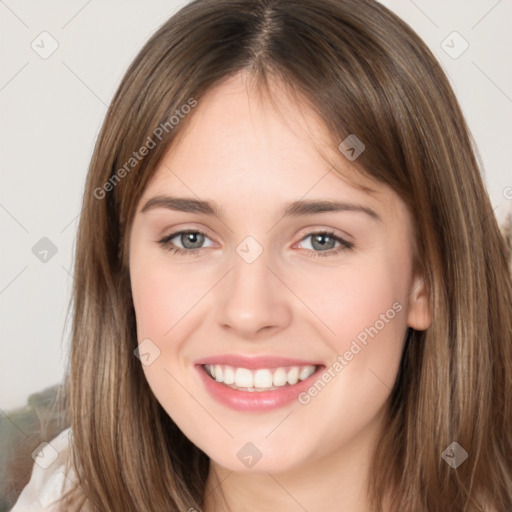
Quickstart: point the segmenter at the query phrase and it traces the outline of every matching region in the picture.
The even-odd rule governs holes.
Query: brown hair
[[[309,101],[337,143],[354,133],[367,147],[355,163],[363,173],[391,187],[407,205],[416,224],[416,261],[428,284],[433,323],[427,331],[409,331],[396,383],[390,397],[387,421],[373,461],[369,492],[374,510],[380,510],[384,496],[390,497],[393,511],[479,511],[484,502],[501,510],[512,510],[512,429],[510,397],[512,393],[512,297],[507,252],[483,185],[470,134],[453,92],[438,62],[411,28],[379,3],[371,0],[196,0],[179,11],[149,40],[129,68],[111,104],[93,154],[86,185],[77,240],[73,303],[73,338],[69,372],[66,382],[73,452],[80,483],[78,490],[88,510],[130,511],[185,510],[202,508],[210,459],[184,436],[153,396],[134,351],[137,340],[128,268],[127,242],[136,205],[164,153],[188,119],[170,128],[169,118],[191,99],[200,102],[205,93],[234,73],[246,70],[268,89],[278,79]],[[455,470],[443,461],[440,454],[455,440],[469,453],[469,458]],[[129,160],[165,122],[167,127],[157,144],[141,159]]]

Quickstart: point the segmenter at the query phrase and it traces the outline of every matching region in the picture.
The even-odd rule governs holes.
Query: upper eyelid
[[[216,238],[209,234],[208,230],[203,228],[189,227],[184,227],[186,228],[173,229],[167,234],[163,234],[159,236],[159,240],[168,240],[173,238],[181,234],[188,233],[199,233],[213,240]]]
[[[308,228],[300,229],[300,237],[299,241],[303,240],[305,237],[317,234],[327,233],[348,243],[353,243],[354,237],[347,233],[341,232],[341,230],[333,228]]]

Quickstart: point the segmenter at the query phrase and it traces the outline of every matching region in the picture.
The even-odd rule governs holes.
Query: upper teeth
[[[254,389],[268,389],[285,386],[286,384],[293,385],[300,381],[304,380],[313,374],[317,368],[313,365],[301,366],[282,367],[271,369],[262,369],[252,370],[244,368],[237,368],[226,365],[205,365],[206,372],[218,382],[223,383],[232,387]]]

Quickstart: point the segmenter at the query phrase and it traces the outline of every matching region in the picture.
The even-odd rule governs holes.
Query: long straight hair
[[[88,511],[184,511],[202,508],[210,459],[184,436],[153,396],[134,351],[138,344],[128,268],[128,239],[136,206],[161,157],[194,113],[169,121],[234,73],[249,72],[262,91],[278,80],[302,97],[322,119],[335,145],[354,133],[367,147],[354,164],[360,172],[392,188],[407,205],[415,224],[415,265],[427,283],[433,323],[426,331],[409,330],[396,382],[389,399],[386,423],[374,455],[368,491],[373,510],[381,510],[386,496],[393,511],[481,512],[484,502],[500,511],[512,510],[512,423],[511,419],[512,373],[512,300],[508,255],[483,184],[473,142],[455,96],[437,60],[410,27],[382,5],[372,0],[195,0],[169,19],[149,40],[129,68],[110,105],[93,154],[85,189],[76,245],[73,309],[72,348],[66,382],[66,404],[73,433],[72,453],[79,486],[71,493]],[[454,441],[468,452],[468,459],[455,470],[442,459],[442,452]],[[138,149],[151,146],[143,157]]]

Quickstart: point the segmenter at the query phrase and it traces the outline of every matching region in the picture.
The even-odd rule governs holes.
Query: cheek
[[[324,275],[326,286],[313,288],[311,279],[307,288],[316,290],[308,295],[309,303],[329,330],[322,328],[324,342],[330,347],[331,361],[319,382],[315,382],[301,398],[301,404],[305,404],[312,416],[327,416],[331,421],[326,421],[322,433],[323,438],[348,439],[370,422],[374,416],[383,406],[395,382],[401,358],[407,328],[406,315],[408,273],[409,265],[408,257],[390,253],[388,257],[384,255],[372,257],[365,261],[329,272]],[[353,418],[347,423],[346,417]]]
[[[169,313],[175,309],[179,304],[177,294],[172,291],[181,285],[171,276],[160,270],[160,266],[158,265],[146,265],[138,267],[136,271],[132,272],[132,293],[136,315],[138,336],[159,338],[164,336],[167,331],[172,327],[171,320]]]
[[[362,414],[382,404],[395,382],[407,329],[407,314],[408,290],[412,264],[410,253],[398,243],[383,250],[353,259],[335,269],[325,268],[310,277],[303,276],[301,286],[298,281],[295,290],[300,290],[301,296],[322,322],[321,330],[332,357],[330,367],[334,383],[332,390],[342,403],[351,404]],[[327,407],[322,398],[318,403]]]
[[[207,281],[198,279],[199,276],[193,276],[177,267],[173,267],[164,257],[154,258],[146,258],[134,256],[131,271],[131,279],[132,293],[137,322],[138,337],[154,337],[157,341],[172,336],[171,332],[174,328],[201,299],[207,289]],[[201,286],[201,282],[206,283]]]
[[[340,352],[348,349],[347,342],[357,339],[363,343],[371,336],[376,336],[375,329],[386,338],[392,340],[397,332],[401,332],[405,321],[405,317],[396,315],[398,309],[403,310],[404,294],[399,291],[399,287],[385,274],[377,270],[373,272],[368,269],[360,274],[353,271],[331,291],[332,300],[324,306],[323,310],[336,335],[336,347]]]
[[[187,320],[193,317],[193,307],[205,292],[197,287],[197,282],[191,282],[190,276],[176,268],[172,269],[165,257],[154,257],[141,251],[133,250],[130,271],[131,277],[132,293],[136,317],[138,342],[148,339],[157,347],[150,350],[152,354],[159,354],[148,364],[142,366],[147,381],[153,393],[162,406],[178,425],[189,435],[201,430],[197,428],[193,419],[198,411],[186,390],[194,386],[193,376],[182,373],[184,363],[182,350],[189,333],[187,331]]]
[[[313,312],[328,329],[324,330],[333,347],[340,353],[347,349],[351,341],[359,336],[364,339],[365,329],[377,324],[378,329],[391,335],[403,332],[406,321],[404,314],[408,296],[408,279],[410,263],[407,256],[383,256],[360,259],[353,264],[341,265],[337,268],[324,268],[309,276],[305,275],[296,283],[295,290],[300,290],[300,295]]]

